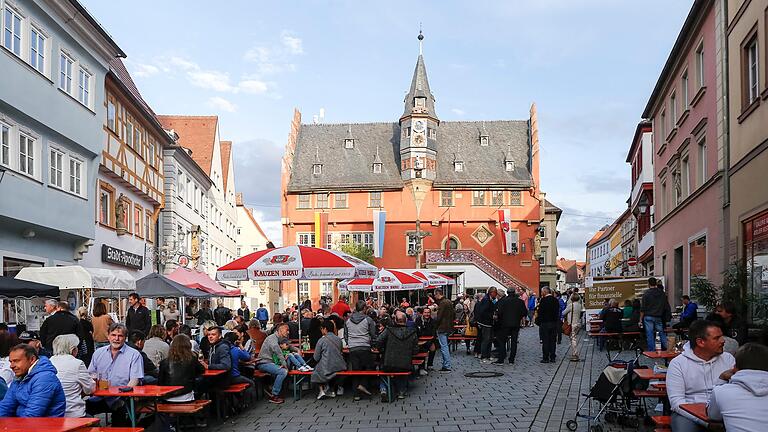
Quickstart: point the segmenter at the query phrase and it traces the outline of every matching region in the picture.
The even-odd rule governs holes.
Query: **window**
[[[463,172],[464,170],[464,163],[461,161],[455,161],[454,164],[454,168],[455,172]]]
[[[431,139],[436,139],[436,129],[432,128],[428,128],[428,137]]]
[[[297,236],[297,245],[308,246],[314,246],[315,244],[315,234],[313,233],[298,233]]]
[[[155,229],[154,225],[152,222],[152,213],[148,210],[145,215],[145,228],[146,234],[145,238],[150,243],[154,241]]]
[[[310,197],[312,197],[308,194],[302,194],[297,196],[297,209],[310,209],[311,207]]]
[[[417,107],[423,108],[426,104],[426,98],[424,97],[418,97],[414,98],[414,106]]]
[[[487,136],[481,136],[480,139],[480,145],[483,146],[488,146],[489,142],[489,137]]]
[[[134,229],[133,231],[135,235],[139,237],[143,237],[143,227],[144,215],[142,207],[137,204],[134,204]]]
[[[689,83],[688,72],[687,70],[682,74],[681,83],[681,100],[683,111],[687,109],[689,105]]]
[[[697,160],[697,168],[696,166],[697,174],[697,186],[700,187],[704,184],[707,178],[706,172],[707,168],[707,152],[706,137],[702,134],[697,144],[698,149]]]
[[[379,191],[375,192],[370,192],[369,195],[369,207],[374,207],[381,208],[382,206],[382,193]]]
[[[348,194],[346,193],[335,193],[334,196],[334,208],[348,208]]]
[[[747,40],[742,45],[742,96],[743,108],[747,107],[759,98],[759,80],[758,57],[758,44],[757,35],[754,31]]]
[[[90,92],[91,74],[84,69],[80,67],[79,76],[78,98],[79,102],[87,107],[90,107]]]
[[[378,174],[382,172],[382,163],[381,163],[375,162],[372,167],[373,173],[374,173]]]
[[[33,27],[30,29],[30,50],[29,61],[30,65],[41,73],[45,74],[45,38],[40,31]]]
[[[345,139],[344,141],[344,145],[345,149],[353,149],[354,147],[354,139]]]
[[[117,133],[116,112],[116,107],[114,101],[109,100],[107,110],[107,125],[110,130]]]
[[[538,260],[540,265],[546,265],[546,251],[542,251],[540,257],[539,255],[539,260]]]
[[[53,186],[60,188],[63,188],[63,171],[64,167],[63,164],[64,154],[56,149],[50,149],[50,174],[49,183]]]
[[[313,167],[313,175],[321,175],[322,173],[322,164],[314,164]]]
[[[177,172],[177,181],[176,183],[178,187],[177,192],[177,198],[183,201],[185,196],[185,182],[184,175],[180,170],[178,171]]]
[[[134,140],[133,145],[134,149],[135,149],[141,153],[142,147],[142,132],[139,128],[138,125],[135,129],[134,134]]]
[[[682,159],[681,166],[681,192],[683,199],[689,195],[690,187],[690,169],[689,158],[687,155]]]
[[[72,74],[73,60],[63,53],[60,53],[60,71],[59,88],[69,94],[73,93],[72,92]]]
[[[691,282],[698,278],[707,278],[707,252],[706,248],[707,244],[707,240],[705,235],[689,243],[689,269]]]
[[[7,166],[11,165],[10,164],[10,127],[5,124],[0,123],[0,164]]]
[[[668,206],[668,199],[666,179],[664,179],[661,183],[661,197],[660,204],[661,204],[660,213],[663,217],[665,215],[669,207]]]
[[[316,194],[316,208],[323,208],[321,209],[329,208],[329,194],[327,193],[319,193],[321,194]]]
[[[22,133],[19,136],[19,171],[30,176],[34,177],[35,173],[34,166],[34,139]]]
[[[702,41],[696,50],[696,71],[697,87],[700,88],[704,86],[704,46]]]
[[[485,191],[479,191],[477,190],[472,192],[472,205],[475,206],[480,206],[485,205]]]
[[[666,141],[667,134],[666,123],[666,115],[665,111],[662,111],[660,115],[660,129],[661,137],[660,142],[663,142],[662,143]]]
[[[134,131],[130,116],[127,116],[124,123],[125,127],[125,135],[124,137],[125,143],[129,145],[129,146],[133,146],[133,135],[134,137],[133,131]]]
[[[81,195],[82,187],[82,161],[75,159],[70,157],[69,162],[69,191],[77,195]]]
[[[148,162],[151,167],[155,167],[156,165],[156,147],[153,139],[148,144],[147,158]]]
[[[99,191],[99,223],[105,225],[109,226],[113,226],[112,216],[113,202],[113,192],[111,188],[107,188],[105,185],[101,185]]]
[[[299,295],[299,303],[303,302],[309,299],[309,282],[304,281],[300,281],[299,283],[298,281]]]
[[[505,169],[507,172],[511,172],[514,171],[514,161],[505,161]]]
[[[440,194],[441,204],[439,205],[443,206],[448,207],[455,205],[453,203],[453,195],[452,191],[441,191]]]
[[[4,29],[3,46],[18,56],[21,56],[21,16],[9,6],[6,6],[4,13]]]
[[[510,194],[510,205],[513,206],[522,206],[522,195],[521,191],[511,191]]]
[[[671,127],[674,128],[676,124],[677,120],[677,111],[676,94],[673,92],[670,97],[669,105],[670,119],[671,123]]]
[[[502,206],[504,203],[504,191],[491,191],[491,205],[494,206]]]
[[[320,295],[326,297],[332,297],[333,293],[333,281],[321,281],[321,290]]]

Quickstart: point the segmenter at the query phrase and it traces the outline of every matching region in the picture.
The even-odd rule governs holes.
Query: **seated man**
[[[754,343],[748,343],[736,350],[734,373],[730,378],[729,383],[714,387],[707,408],[708,417],[713,420],[720,420],[724,422],[726,430],[730,432],[745,432],[762,430],[768,420],[768,360],[768,347]]]
[[[158,380],[159,374],[158,368],[144,351],[146,339],[144,333],[139,330],[134,330],[130,332],[127,344],[127,346],[136,350],[141,354],[144,376],[140,385],[147,384],[149,385],[156,384]]]
[[[279,344],[279,340],[288,337],[290,332],[288,324],[284,323],[279,323],[275,328],[274,332],[267,337],[263,343],[257,359],[257,368],[263,372],[267,373],[274,377],[274,382],[271,393],[265,390],[271,403],[280,404],[285,400],[279,396],[282,389],[283,382],[287,375],[288,370],[288,366]],[[280,364],[275,364],[275,358]]]
[[[56,370],[47,357],[38,357],[36,349],[26,344],[19,344],[12,348],[9,355],[11,367],[16,377],[0,404],[0,417],[64,417],[66,406],[66,398],[61,384],[56,375]]]
[[[692,322],[694,322],[697,318],[697,313],[698,305],[694,302],[691,301],[689,295],[683,295],[682,297],[683,309],[680,316],[680,321],[672,326],[675,330],[679,330],[688,328]]]
[[[98,379],[108,381],[110,386],[138,386],[144,377],[144,364],[140,352],[126,344],[127,328],[123,323],[113,323],[108,330],[109,345],[103,346],[95,351],[88,370],[92,375],[96,375]],[[112,426],[130,426],[124,402],[120,398],[114,397],[107,398],[97,397],[91,397],[86,402],[86,413],[90,415],[107,412],[112,412]]]
[[[683,353],[672,360],[669,365],[667,375],[667,393],[672,412],[671,421],[671,429],[676,432],[696,432],[705,430],[706,425],[694,416],[684,411],[679,405],[690,403],[704,403],[708,401],[714,386],[725,383],[724,379],[728,378],[735,363],[734,357],[727,352],[723,352],[724,342],[722,331],[715,323],[704,320],[698,320],[689,325],[689,342],[685,345]]]
[[[406,316],[402,311],[396,311],[393,325],[389,326],[378,336],[377,343],[379,349],[384,351],[382,366],[382,370],[388,372],[409,372],[413,369],[412,360],[414,354],[418,353],[418,336],[415,329],[406,327]],[[407,376],[398,376],[391,380],[392,384],[396,387],[398,399],[404,399],[407,386]],[[386,390],[383,383],[380,385],[381,398],[383,402],[388,401]]]

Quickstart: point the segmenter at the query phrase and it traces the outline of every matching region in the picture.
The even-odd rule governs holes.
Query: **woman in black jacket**
[[[168,357],[160,362],[159,380],[159,385],[166,386],[181,386],[184,388],[171,394],[171,396],[164,398],[167,403],[181,403],[190,402],[195,400],[195,387],[197,379],[204,373],[205,369],[198,359],[196,355],[192,350],[191,342],[189,337],[183,334],[176,335],[170,345]],[[161,413],[159,416],[164,431],[171,431],[170,416]]]

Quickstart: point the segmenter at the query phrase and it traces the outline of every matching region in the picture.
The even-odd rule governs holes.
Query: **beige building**
[[[541,255],[539,256],[540,266],[540,287],[548,287],[554,289],[558,287],[557,261],[557,234],[557,225],[563,211],[545,199],[544,202],[544,218],[540,226],[541,248]]]
[[[768,59],[765,52],[768,45],[768,0],[742,1],[728,1],[728,23],[727,42],[728,46],[729,128],[729,145],[726,160],[728,185],[725,194],[726,214],[727,262],[732,263],[737,261],[746,263],[753,276],[749,279],[747,290],[754,294],[768,294],[768,195],[768,182],[766,175],[768,169]]]
[[[236,193],[237,224],[236,235],[237,250],[236,254],[238,258],[260,250],[275,247],[261,228],[253,215],[253,210],[243,205],[242,193]],[[270,315],[282,309],[280,290],[280,283],[276,281],[245,281],[237,283],[244,295],[243,300],[247,303],[251,311],[255,313],[261,303],[269,309]]]

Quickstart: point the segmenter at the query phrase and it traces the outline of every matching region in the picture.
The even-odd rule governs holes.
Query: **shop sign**
[[[115,248],[104,244],[102,247],[102,261],[126,267],[140,270],[143,266],[143,256]]]
[[[751,230],[748,231],[748,235],[751,234],[749,240],[755,240],[760,239],[764,237],[768,237],[768,212],[763,212],[765,213],[759,215],[752,219],[749,223],[751,226]]]

